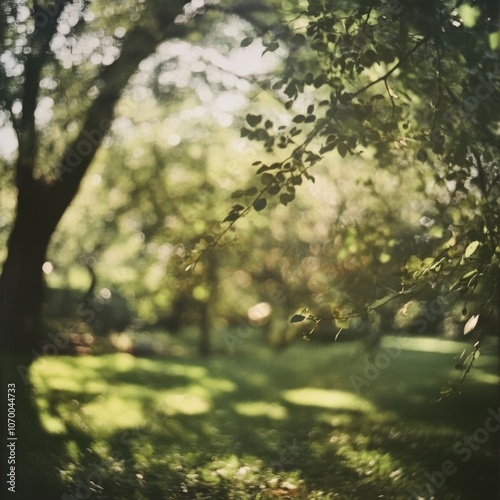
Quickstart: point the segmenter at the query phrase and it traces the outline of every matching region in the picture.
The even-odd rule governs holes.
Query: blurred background
[[[396,112],[400,137],[391,136],[392,145],[361,133],[362,125],[345,125],[360,143],[347,138],[315,161],[312,180],[300,170],[286,196],[259,208],[249,200],[274,180],[257,171],[260,165],[281,162],[296,144],[292,141],[277,148],[280,126],[299,142],[308,134],[289,127],[306,121],[301,110],[332,100],[333,68],[326,90],[321,81],[305,89],[298,80],[325,63],[325,50],[305,43],[309,19],[329,19],[329,9],[320,2],[271,2],[267,5],[194,1],[181,8],[175,30],[138,64],[114,109],[113,122],[51,240],[42,267],[44,287],[39,345],[33,355],[29,378],[42,427],[28,431],[17,472],[21,498],[98,498],[233,499],[256,498],[497,498],[498,436],[485,422],[498,422],[497,375],[498,311],[493,284],[498,266],[498,246],[487,246],[498,237],[497,167],[491,152],[499,145],[486,140],[483,157],[492,186],[488,193],[479,192],[477,166],[417,160],[419,125],[428,101],[435,98],[422,69],[419,98],[415,98],[414,72],[398,80],[416,109]],[[161,2],[108,3],[66,2],[40,76],[38,101],[34,117],[39,142],[33,179],[58,180],[54,162],[80,130],[86,111],[101,92],[99,74],[116,61],[128,32],[138,25],[156,37],[156,17],[170,9]],[[0,114],[0,261],[5,261],[16,212],[17,123],[22,121],[23,57],[37,49],[30,45],[34,14],[47,15],[49,6],[17,1],[2,6],[2,103]],[[374,2],[375,56],[360,52],[364,82],[378,79],[396,57],[381,50],[390,45],[392,29],[384,20],[411,15]],[[397,84],[385,95],[370,93],[373,128],[385,133],[382,123],[395,101]],[[451,9],[453,2],[440,2],[449,22],[474,29],[475,11]],[[371,9],[341,5],[335,13],[343,23],[350,17],[369,23]],[[497,57],[498,39],[476,35],[479,51],[490,62]],[[494,124],[498,100],[494,90],[489,105],[469,114]],[[442,75],[452,76],[457,62],[449,55]],[[464,74],[474,83],[473,60],[466,57]],[[360,86],[346,76],[345,88],[352,93]],[[418,21],[406,34],[418,42]],[[249,206],[246,217],[225,218]],[[358,112],[342,108],[347,122]],[[449,140],[464,141],[459,132]],[[432,145],[429,155],[442,153]]]

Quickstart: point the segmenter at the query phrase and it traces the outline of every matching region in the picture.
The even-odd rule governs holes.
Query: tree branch
[[[111,65],[104,67],[95,80],[99,82],[100,92],[88,108],[83,125],[76,138],[66,149],[58,165],[59,179],[51,185],[51,190],[55,199],[56,218],[60,218],[69,204],[76,194],[82,180],[111,126],[116,105],[122,93],[141,61],[153,54],[159,43],[168,38],[183,35],[188,30],[187,26],[175,24],[176,17],[182,13],[186,0],[179,0],[171,4],[156,17],[157,26],[149,29],[137,25],[127,33],[120,55]]]
[[[33,182],[33,170],[35,163],[38,146],[37,135],[35,125],[35,113],[37,105],[41,72],[46,60],[51,40],[56,32],[60,16],[66,5],[74,0],[59,0],[54,7],[54,11],[49,14],[36,7],[34,12],[35,28],[30,41],[31,52],[27,55],[24,70],[24,86],[22,98],[22,116],[19,122],[15,122],[19,143],[16,170],[16,180],[18,188],[22,189],[28,183]],[[44,18],[40,17],[43,12]]]

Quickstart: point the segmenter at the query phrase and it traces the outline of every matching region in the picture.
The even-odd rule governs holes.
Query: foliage
[[[410,290],[418,291],[430,286],[444,296],[456,290],[473,300],[478,292],[483,300],[480,314],[484,328],[499,304],[500,214],[497,203],[500,193],[498,158],[498,119],[500,108],[498,80],[498,4],[490,1],[475,2],[474,6],[461,2],[396,2],[376,1],[365,4],[338,3],[334,11],[325,3],[311,0],[292,23],[295,35],[277,38],[277,44],[292,45],[301,37],[301,49],[288,60],[300,60],[302,72],[287,72],[271,86],[285,101],[284,107],[292,113],[288,123],[278,125],[264,114],[248,114],[241,134],[282,158],[270,163],[257,160],[254,164],[261,182],[257,189],[237,192],[233,196],[244,201],[230,210],[226,220],[230,229],[241,216],[254,209],[260,211],[273,201],[287,206],[295,197],[296,189],[305,181],[314,181],[313,169],[335,151],[337,163],[351,156],[375,160],[381,170],[406,178],[417,170],[420,183],[418,189],[431,198],[434,206],[425,208],[420,215],[430,243],[414,249],[416,255],[406,255],[407,262],[397,284],[386,298],[391,299]],[[365,244],[379,231],[380,225],[365,221],[360,233]],[[333,319],[344,320],[352,316],[352,304],[347,310],[334,303]],[[399,228],[386,223],[384,240],[400,240]],[[384,260],[390,261],[391,253],[384,242],[371,241]],[[366,302],[360,307],[367,313],[372,307]],[[481,344],[480,332],[475,349]],[[316,322],[322,318],[310,316]]]
[[[18,138],[19,158],[3,160],[0,175],[11,184],[20,182],[19,172],[26,172],[43,201],[28,196],[31,211],[41,218],[48,201],[58,200],[54,226],[81,184],[83,193],[63,219],[48,254],[54,274],[47,276],[52,285],[84,288],[87,278],[75,263],[79,257],[94,259],[101,288],[117,285],[148,324],[172,313],[176,302],[183,301],[193,310],[202,306],[218,287],[225,295],[211,304],[220,315],[240,321],[252,303],[263,300],[277,309],[301,310],[306,303],[314,310],[328,304],[328,316],[341,329],[385,303],[395,310],[412,297],[448,297],[452,293],[462,293],[461,322],[478,315],[479,321],[471,335],[481,333],[498,302],[498,106],[498,6],[493,2],[390,2],[378,0],[365,4],[338,2],[333,10],[324,2],[310,0],[301,5],[173,2],[168,10],[159,2],[126,2],[114,7],[100,2],[59,2],[51,18],[49,4],[40,4],[36,13],[25,2],[4,2],[0,46],[4,64],[0,78],[3,124],[10,123]],[[107,125],[83,165],[68,173],[65,162],[79,142],[104,115]],[[245,115],[239,124],[240,145],[252,141],[262,150],[249,171],[241,167],[249,154],[224,145],[236,143],[232,128],[238,111]],[[210,287],[209,265],[200,265],[202,256],[229,234],[216,266],[223,285]],[[230,60],[247,58],[256,49],[263,57],[265,71],[255,75],[232,69]],[[14,188],[4,196],[10,212],[0,220],[4,236],[12,226]],[[244,222],[241,217],[252,212],[270,213],[273,221]],[[236,222],[249,231],[236,245],[231,234]],[[216,104],[231,97],[244,103],[223,112]],[[254,290],[230,280],[246,272]],[[228,213],[220,201],[232,192]],[[195,250],[181,266],[180,262],[188,248]],[[181,268],[195,268],[188,278]],[[187,107],[194,112],[185,120]],[[92,161],[93,171],[84,177]]]

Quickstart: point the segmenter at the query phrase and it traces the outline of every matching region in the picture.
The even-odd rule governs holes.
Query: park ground
[[[24,437],[30,445],[24,463],[17,466],[19,498],[76,499],[274,499],[375,499],[379,498],[494,499],[498,497],[498,451],[500,422],[496,347],[493,343],[485,346],[460,393],[437,402],[441,389],[461,375],[453,368],[466,344],[432,338],[386,337],[379,350],[368,355],[358,342],[319,343],[300,341],[278,354],[249,339],[232,353],[202,359],[195,356],[137,357],[124,353],[74,357],[41,357],[34,363],[31,376],[46,435]]]

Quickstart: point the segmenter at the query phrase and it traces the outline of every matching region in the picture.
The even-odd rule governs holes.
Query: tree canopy
[[[497,304],[499,235],[498,192],[498,5],[494,2],[405,2],[376,0],[362,3],[338,2],[333,10],[327,2],[280,3],[198,2],[131,2],[112,7],[98,2],[59,1],[53,4],[2,3],[1,74],[2,123],[15,132],[18,145],[17,158],[3,161],[3,177],[17,187],[17,211],[2,220],[11,233],[2,281],[5,296],[21,297],[21,290],[40,278],[49,240],[60,250],[72,242],[51,237],[94,160],[105,167],[91,179],[109,192],[109,205],[100,216],[96,205],[86,213],[100,218],[100,225],[89,225],[85,251],[91,255],[110,243],[110,236],[126,226],[157,249],[162,245],[153,238],[165,231],[185,233],[193,216],[199,219],[183,246],[196,248],[182,267],[192,268],[215,245],[222,242],[244,215],[282,205],[292,211],[298,192],[308,193],[306,184],[334,175],[337,194],[336,217],[325,218],[321,255],[313,257],[335,278],[337,293],[320,294],[338,326],[387,302],[424,290],[483,297],[480,309],[465,315],[486,318]],[[220,155],[209,147],[210,127],[225,127],[226,140],[235,141],[231,128],[236,110],[242,110],[249,92],[256,92],[240,128],[240,140],[255,143],[251,153],[232,167],[236,152],[217,158],[234,177],[223,185],[232,192],[229,212],[217,201],[218,179],[211,158]],[[203,129],[192,123],[181,135],[173,129],[186,102],[198,109],[212,109],[212,124]],[[235,71],[228,62],[253,51],[262,54],[262,65],[256,74],[241,68]],[[23,258],[35,264],[23,280],[12,270],[26,243],[38,249]],[[169,202],[169,190],[182,184],[182,168],[199,177]],[[238,182],[244,161],[258,175],[256,184],[250,176]],[[35,286],[32,318],[37,318],[40,294]],[[225,111],[218,104],[224,99],[235,102]],[[158,291],[157,300],[164,305],[169,295]],[[377,165],[374,171],[364,171],[363,162]],[[343,172],[354,158],[355,173]],[[197,200],[192,194],[201,188],[205,195]],[[148,132],[141,135],[131,131],[134,126]],[[2,320],[13,328],[7,311]],[[317,323],[321,317],[313,313],[308,317]],[[153,186],[152,177],[165,179]],[[210,215],[200,220],[200,210]],[[167,144],[158,145],[166,134]]]

